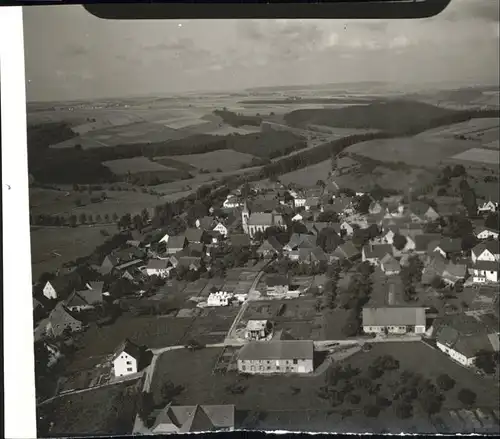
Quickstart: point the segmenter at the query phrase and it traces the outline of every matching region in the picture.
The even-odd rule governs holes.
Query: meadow
[[[250,154],[242,153],[232,150],[219,150],[201,154],[194,154],[182,156],[176,156],[175,159],[179,161],[187,163],[197,168],[212,171],[220,170],[227,171],[240,169],[244,165],[249,164],[254,157]]]
[[[121,159],[102,162],[107,167],[116,175],[125,175],[129,173],[148,172],[165,171],[169,169],[169,168],[158,163],[152,161],[145,157],[136,157],[128,159]]]

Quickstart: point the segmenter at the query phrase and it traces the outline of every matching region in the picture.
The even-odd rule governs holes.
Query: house
[[[306,200],[305,204],[304,206],[306,211],[310,211],[309,210],[318,208],[320,204],[320,200],[319,197],[308,197]]]
[[[239,208],[242,204],[241,200],[238,196],[230,194],[223,203],[223,208],[230,209]]]
[[[336,223],[318,222],[312,222],[308,221],[303,223],[307,230],[309,234],[318,235],[322,230],[326,228],[330,228],[334,230],[336,233],[340,235],[340,224]]]
[[[116,271],[121,272],[127,270],[128,270],[134,267],[138,267],[143,264],[143,260],[141,259],[137,259],[122,263],[121,264],[116,266],[115,269]]]
[[[54,300],[59,299],[66,296],[75,286],[79,284],[80,277],[75,273],[69,273],[71,274],[62,275],[50,280],[46,282],[42,290],[43,295],[47,298]]]
[[[140,247],[145,238],[144,234],[135,229],[130,232],[131,234],[131,239],[126,241],[126,244],[135,247]]]
[[[442,279],[447,285],[454,286],[457,282],[466,280],[467,274],[467,266],[464,264],[457,264],[450,262],[446,265],[442,275]]]
[[[448,265],[448,261],[443,257],[441,253],[437,252],[430,255],[427,261],[427,264],[423,270],[421,282],[425,285],[430,285],[433,281],[435,277],[442,277]]]
[[[307,198],[304,195],[291,192],[290,193],[294,199],[294,206],[296,209],[305,206]]]
[[[42,320],[35,331],[35,340],[47,337],[60,337],[65,331],[74,332],[78,332],[82,330],[83,326],[82,322],[76,319],[67,312],[62,302],[59,302],[49,315],[47,319]]]
[[[205,250],[205,244],[203,243],[191,243],[180,253],[185,253],[186,256],[202,257],[203,255],[208,253]]]
[[[314,219],[314,213],[310,211],[304,211],[296,213],[291,219],[295,222],[298,221],[300,222]]]
[[[415,236],[415,252],[419,254],[424,254],[428,252],[429,245],[433,242],[439,243],[441,236],[439,233],[423,233]]]
[[[245,339],[252,341],[260,341],[266,339],[268,339],[271,335],[272,337],[273,327],[272,323],[268,320],[248,320],[245,330]]]
[[[374,244],[370,243],[363,246],[362,251],[362,262],[368,261],[372,264],[378,265],[383,257],[387,254],[393,256],[393,247],[389,244]]]
[[[212,216],[204,216],[204,217],[197,219],[195,223],[196,227],[207,231],[212,230],[216,221],[214,217]]]
[[[490,282],[497,283],[498,281],[499,264],[497,261],[477,260],[472,267],[472,271],[473,275],[472,280],[475,283],[485,283]]]
[[[482,214],[497,211],[498,207],[498,201],[495,201],[489,200],[477,205],[478,206],[478,214]]]
[[[228,292],[222,291],[217,291],[219,292],[214,292],[209,294],[207,301],[207,306],[213,307],[228,306],[230,305],[233,299],[233,294]]]
[[[370,215],[384,213],[385,215],[386,207],[382,202],[373,200],[372,203],[370,203],[368,211]]]
[[[177,266],[183,267],[184,268],[190,271],[199,271],[202,267],[202,260],[200,257],[186,256],[182,256],[178,258],[178,262]]]
[[[141,364],[141,360],[144,354],[143,348],[139,346],[127,339],[115,350],[112,359],[114,377],[120,377],[137,373],[140,369]]]
[[[488,336],[488,329],[483,326],[477,319],[472,316],[461,314],[451,316],[437,328],[435,333],[436,345],[440,350],[464,366],[469,367],[473,366],[478,352],[483,350],[490,351],[494,351],[495,349]]]
[[[283,249],[283,247],[279,242],[274,236],[270,236],[267,240],[265,240],[257,250],[257,254],[260,256],[266,257],[267,256],[279,254]],[[246,236],[248,235],[243,235]]]
[[[171,265],[169,260],[163,259],[150,259],[146,267],[145,271],[148,276],[158,276],[162,278],[168,277],[170,271],[173,267]]]
[[[432,222],[437,220],[440,216],[434,208],[427,204],[421,201],[415,201],[409,204],[408,209],[410,216],[413,222]]]
[[[316,246],[316,236],[307,234],[303,234],[293,233],[289,241],[283,248],[284,251],[290,251],[297,250],[300,248],[312,248]]]
[[[257,232],[263,232],[270,227],[286,228],[286,225],[281,214],[273,213],[262,213],[256,212],[249,214],[249,212],[244,209],[242,213],[242,224],[244,232],[253,238]]]
[[[404,334],[408,333],[423,334],[426,330],[426,321],[425,308],[421,307],[387,307],[373,308],[365,307],[362,311],[362,319],[363,331],[366,333],[375,333]]]
[[[228,233],[228,228],[222,222],[218,222],[213,229],[213,230],[217,232],[224,237],[226,237]]]
[[[395,225],[391,225],[384,228],[384,230],[381,236],[381,237],[382,242],[393,245],[394,237],[399,234],[399,227]]]
[[[177,406],[169,403],[165,408],[159,411],[155,411],[155,419],[151,428],[151,432],[155,435],[166,435],[173,434],[230,431],[234,430],[235,418],[235,409],[234,405],[207,405]]]
[[[340,223],[340,230],[342,235],[347,236],[352,236],[356,227],[355,225],[350,223],[346,221],[342,221],[344,222]]]
[[[416,225],[418,228],[407,226],[409,227],[400,228],[398,233],[406,238],[406,242],[405,247],[400,251],[403,253],[412,252],[416,250],[416,237],[424,233],[422,229],[419,225]]]
[[[401,271],[401,267],[399,263],[392,255],[388,254],[386,254],[380,261],[380,266],[382,271],[387,275],[392,275],[397,274]]]
[[[478,261],[484,261],[497,262],[500,260],[499,241],[497,240],[489,240],[480,243],[471,250],[471,254],[472,262],[475,263]]]
[[[179,236],[174,236],[170,237],[166,245],[166,253],[169,254],[173,254],[177,253],[181,251],[187,246],[188,242],[185,236],[183,235],[177,235]]]
[[[65,302],[65,306],[69,311],[78,312],[94,308],[95,306],[103,303],[103,291],[98,289],[93,290],[91,289],[85,289],[87,290],[74,291],[68,298]]]
[[[231,234],[229,238],[230,243],[233,248],[241,248],[250,247],[251,243],[249,235],[243,234]]]
[[[354,213],[352,205],[352,199],[349,197],[338,197],[333,200],[332,204],[325,205],[323,211],[329,211],[337,213],[339,215],[348,215]]]
[[[289,287],[289,281],[287,277],[282,275],[271,275],[266,278],[267,291],[267,295],[272,296],[279,296],[286,295],[288,291]]]
[[[352,261],[355,260],[361,256],[361,253],[351,241],[347,241],[347,242],[338,246],[333,253],[333,256],[335,259],[348,260]]]
[[[314,369],[314,345],[312,341],[304,340],[281,340],[275,341],[251,342],[242,347],[238,354],[237,364],[239,373],[256,374],[297,373],[312,373]]]
[[[205,232],[203,229],[193,228],[189,228],[185,231],[184,236],[188,243],[198,243],[203,242],[203,241],[205,237]]]
[[[492,238],[496,240],[498,239],[499,235],[499,231],[483,226],[480,226],[476,228],[475,229],[474,233],[476,237],[476,238],[480,240],[484,240]]]
[[[429,253],[438,252],[444,257],[448,259],[453,255],[462,253],[462,240],[459,238],[451,238],[443,237],[437,243],[433,242],[429,244]]]
[[[170,236],[170,235],[167,231],[167,234],[166,232],[158,242],[159,243],[163,243],[168,244],[168,243]]]

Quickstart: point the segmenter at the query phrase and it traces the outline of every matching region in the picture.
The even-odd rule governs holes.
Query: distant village
[[[315,353],[330,343],[353,341],[363,345],[395,339],[421,340],[439,351],[443,357],[477,374],[498,376],[499,326],[498,274],[500,263],[498,215],[498,198],[481,201],[474,216],[459,197],[449,201],[445,208],[410,191],[404,195],[356,192],[340,187],[336,181],[337,171],[334,164],[327,178],[318,181],[317,187],[307,189],[272,181],[245,183],[229,193],[219,206],[210,206],[206,214],[189,218],[181,211],[177,216],[181,231],[171,227],[154,227],[147,217],[140,229],[132,227],[119,233],[126,237],[98,263],[63,268],[34,285],[35,350],[41,377],[56,373],[59,360],[70,355],[79,336],[94,326],[103,338],[122,312],[161,316],[173,311],[238,308],[236,319],[222,341],[213,344],[236,349],[232,367],[239,374],[310,374],[316,372]],[[339,337],[331,340],[318,338],[300,339],[276,328],[276,322],[267,318],[241,318],[254,301],[289,304],[305,296],[315,298],[312,313],[339,307],[350,311]],[[178,406],[167,403],[166,407],[147,416],[155,418],[146,427],[155,434],[194,431],[213,428],[234,429],[234,406],[203,406],[192,400],[192,406]],[[109,353],[107,372],[86,386],[93,387],[150,374],[159,348],[137,343],[125,337]],[[221,279],[204,294],[188,299],[189,305],[176,303],[170,287],[175,280],[194,284],[200,279]],[[237,267],[254,267],[255,277],[230,288],[226,279],[228,271]],[[294,281],[299,276],[323,276],[325,283],[312,285]],[[195,338],[185,341],[185,349],[201,349],[208,345]],[[485,299],[480,307],[473,306],[463,298],[467,294]],[[39,402],[63,392],[57,387],[39,398]],[[341,288],[339,280],[346,278],[347,284]]]

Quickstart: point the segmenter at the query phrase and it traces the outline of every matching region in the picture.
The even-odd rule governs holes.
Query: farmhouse
[[[249,320],[246,327],[245,332],[245,339],[253,341],[260,341],[268,338],[272,335],[273,327],[272,323],[267,320]]]
[[[71,294],[65,302],[65,305],[68,310],[75,312],[79,312],[85,310],[94,308],[95,306],[103,303],[103,294],[102,290],[98,290],[86,289],[88,290],[75,291]]]
[[[472,267],[473,275],[473,279],[472,277],[474,283],[484,283],[491,282],[495,283],[498,282],[499,263],[495,261],[476,260]]]
[[[498,200],[496,201],[488,200],[478,205],[478,214],[482,214],[497,211],[498,207]]]
[[[44,286],[42,291],[44,296],[49,299],[58,299],[65,296],[70,292],[74,285],[78,284],[80,279],[76,273],[70,273],[65,275],[59,276],[46,282]]]
[[[421,334],[425,333],[426,327],[426,323],[425,308],[419,307],[388,307],[372,308],[364,307],[362,313],[363,332],[368,333],[378,333],[401,334],[410,333]]]
[[[47,319],[42,320],[35,330],[35,340],[42,339],[45,337],[51,337],[55,338],[61,336],[65,331],[76,332],[80,331],[84,328],[82,322],[76,319],[69,314],[64,307],[63,303],[59,302],[52,311]]]
[[[143,355],[143,349],[139,346],[126,339],[115,351],[112,359],[113,369],[115,377],[119,377],[134,374],[138,372],[140,367],[141,359]]]
[[[312,341],[304,340],[281,340],[278,341],[251,342],[242,347],[238,354],[238,370],[240,373],[261,374],[292,373],[311,373],[314,369],[313,359],[314,355],[314,345]]]
[[[357,249],[351,241],[347,241],[347,242],[338,246],[335,250],[332,255],[334,259],[348,260],[352,261],[360,257],[361,255],[360,251]]]
[[[180,434],[193,432],[230,431],[234,430],[235,409],[234,405],[204,405],[182,406],[176,406],[169,403],[166,407],[159,411],[155,412],[156,418],[150,431],[155,435]]]
[[[289,287],[289,281],[287,277],[282,275],[271,275],[266,278],[267,291],[267,295],[272,296],[283,296],[287,294]]]
[[[438,242],[431,242],[429,245],[429,253],[439,252],[443,257],[449,259],[451,256],[462,253],[462,242],[460,238],[446,238],[442,237]]]
[[[393,256],[393,247],[389,244],[370,244],[365,245],[362,249],[362,260],[363,262],[367,261],[374,265],[378,265],[382,259],[387,254]]]
[[[169,260],[161,259],[150,259],[146,268],[146,274],[149,276],[158,276],[162,278],[168,277],[171,268],[172,268]]]
[[[486,329],[474,317],[463,314],[457,314],[437,328],[435,337],[437,346],[440,350],[448,355],[454,360],[465,366],[469,367],[473,366],[478,352],[482,350],[493,351],[494,347],[491,342]]]
[[[217,291],[219,292],[214,292],[209,294],[207,301],[207,306],[213,307],[228,306],[230,305],[233,299],[233,294],[228,292],[222,291]]]

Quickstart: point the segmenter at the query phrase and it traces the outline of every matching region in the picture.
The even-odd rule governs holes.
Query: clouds
[[[484,81],[498,77],[498,45],[499,39],[498,0],[452,0],[449,7],[439,16],[423,20],[232,20],[112,21],[96,19],[79,6],[30,8],[25,11],[25,37],[27,78],[35,79],[27,91],[30,99],[72,98],[87,93],[97,96],[101,93],[126,94],[174,92],[197,89],[234,89],[257,86],[279,84],[376,80],[396,80],[402,82],[421,82],[449,80]],[[59,87],[54,70],[65,72],[64,87]]]

